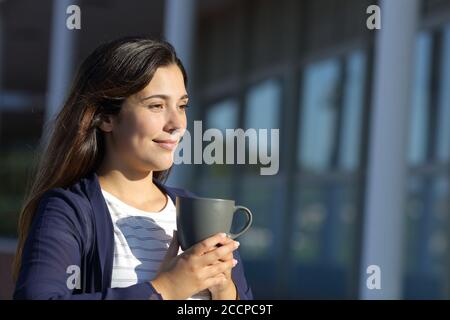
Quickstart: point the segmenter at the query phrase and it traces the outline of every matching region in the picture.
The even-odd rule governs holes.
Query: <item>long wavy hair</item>
[[[49,127],[47,138],[43,138],[38,153],[37,161],[28,185],[18,224],[18,243],[13,264],[13,277],[16,282],[20,270],[23,247],[31,224],[41,197],[50,189],[58,187],[68,187],[92,171],[97,169],[102,162],[105,152],[104,133],[98,128],[107,115],[118,115],[124,100],[128,97],[140,91],[146,87],[159,67],[175,64],[179,67],[183,75],[185,86],[187,86],[187,77],[186,72],[172,45],[164,41],[159,41],[141,37],[127,37],[103,44],[93,51],[82,63],[79,68],[67,98],[61,110]],[[163,182],[169,174],[169,170],[154,172],[152,177]]]

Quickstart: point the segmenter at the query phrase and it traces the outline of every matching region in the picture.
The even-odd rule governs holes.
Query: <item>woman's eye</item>
[[[155,105],[149,105],[148,108],[157,110],[158,109],[162,109],[163,107],[163,105],[161,104],[157,104]]]
[[[189,108],[190,106],[186,104],[187,105],[180,105],[179,108],[183,110],[185,110]]]

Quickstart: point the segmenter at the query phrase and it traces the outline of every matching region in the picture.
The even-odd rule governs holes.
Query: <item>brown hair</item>
[[[105,150],[103,133],[98,127],[106,115],[116,115],[120,112],[123,101],[128,97],[142,90],[151,80],[154,74],[159,67],[175,64],[179,67],[183,75],[185,85],[187,86],[187,74],[173,47],[167,42],[138,37],[128,37],[106,43],[98,47],[84,60],[79,69],[63,108],[54,120],[48,139],[42,139],[47,142],[42,147],[43,151],[40,155],[33,176],[30,181],[18,223],[18,242],[13,267],[13,278],[17,280],[21,265],[22,250],[31,224],[40,199],[49,189],[60,187],[67,187],[79,180],[100,165],[103,159]],[[165,181],[170,170],[154,172],[154,178],[160,181]]]

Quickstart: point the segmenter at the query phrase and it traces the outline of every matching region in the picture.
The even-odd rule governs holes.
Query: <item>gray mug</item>
[[[179,243],[183,251],[189,248],[195,244],[215,234],[222,232],[227,233],[230,238],[234,239],[245,233],[252,224],[252,213],[248,208],[241,206],[236,206],[234,200],[230,200],[209,198],[200,198],[184,197],[176,196],[176,202],[177,234]],[[246,213],[247,221],[242,230],[237,233],[231,233],[231,228],[234,214],[239,211]]]

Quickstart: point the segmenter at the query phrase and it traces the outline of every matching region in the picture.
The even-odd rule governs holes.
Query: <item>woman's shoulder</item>
[[[72,233],[79,235],[79,239],[91,239],[93,232],[93,211],[87,196],[80,187],[80,183],[77,182],[68,187],[57,187],[49,189],[41,196],[36,209],[36,213],[33,219],[33,223],[32,227],[37,228],[44,225],[51,226],[55,230],[71,230]]]
[[[173,187],[169,187],[167,188],[171,190],[171,192],[178,196],[195,197],[197,196],[192,192],[188,190],[181,188]]]
[[[81,180],[66,187],[56,187],[49,189],[41,196],[37,206],[37,215],[49,216],[53,216],[56,214],[64,219],[69,220],[73,223],[81,223],[85,224],[90,218],[92,211],[88,195],[83,189]]]
[[[47,190],[42,196],[40,202],[47,201],[51,199],[53,200],[58,199],[62,202],[64,202],[70,205],[77,206],[81,206],[88,205],[89,201],[87,194],[83,190],[81,186],[81,182],[78,181],[67,187],[55,187]]]
[[[155,180],[155,183],[169,195],[170,197],[175,198],[176,196],[185,197],[196,197],[196,195],[192,192],[186,189],[178,187],[167,186],[161,182]]]

